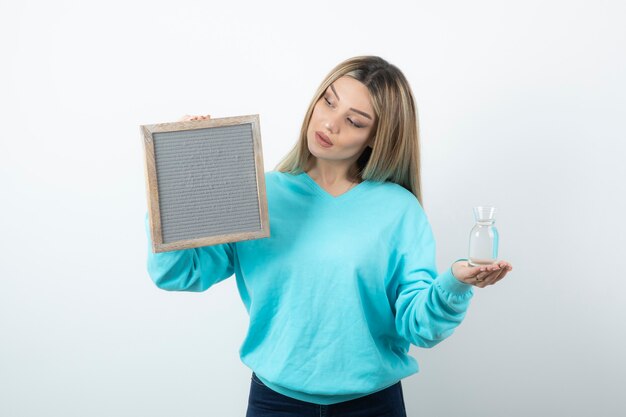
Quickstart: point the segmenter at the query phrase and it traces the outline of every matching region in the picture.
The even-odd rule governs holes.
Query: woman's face
[[[367,145],[371,145],[370,140],[376,121],[373,107],[367,87],[359,81],[349,76],[343,76],[335,81],[325,92],[315,105],[307,131],[307,139],[309,151],[318,158],[337,161],[356,161]]]

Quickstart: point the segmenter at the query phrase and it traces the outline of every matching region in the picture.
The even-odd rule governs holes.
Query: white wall
[[[164,292],[153,285],[146,272],[147,243],[144,228],[146,197],[139,125],[176,120],[185,113],[224,116],[260,113],[265,169],[270,171],[294,143],[306,107],[318,83],[337,62],[354,55],[376,54],[399,66],[409,78],[417,98],[422,135],[424,203],[437,239],[440,270],[465,254],[474,205],[488,203],[497,205],[501,258],[511,261],[515,269],[497,286],[477,291],[466,320],[452,337],[431,350],[412,349],[423,370],[403,381],[409,416],[617,416],[626,413],[621,396],[626,372],[623,256],[626,246],[624,167],[626,104],[626,7],[622,1],[420,1],[409,7],[393,1],[241,2],[181,1],[169,2],[0,1],[0,196],[0,416],[244,416],[251,371],[239,361],[238,350],[247,329],[247,315],[231,278],[200,294]]]

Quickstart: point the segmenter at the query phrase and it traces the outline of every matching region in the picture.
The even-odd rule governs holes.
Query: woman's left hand
[[[486,286],[494,284],[503,278],[508,272],[512,270],[512,266],[508,261],[501,260],[489,265],[470,266],[467,261],[461,261],[455,262],[452,266],[452,270],[453,274],[459,281],[482,288]]]

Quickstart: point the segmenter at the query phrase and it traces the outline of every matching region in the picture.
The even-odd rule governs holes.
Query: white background
[[[320,81],[335,64],[353,55],[377,54],[404,70],[417,98],[421,128],[424,205],[436,235],[440,270],[466,254],[473,205],[492,204],[498,207],[497,225],[501,234],[500,257],[511,262],[515,269],[498,285],[477,291],[465,321],[451,337],[431,350],[412,348],[422,372],[402,380],[409,416],[618,416],[626,412],[622,397],[626,376],[626,318],[623,258],[626,247],[625,147],[626,95],[626,7],[622,1],[423,1],[406,4],[392,1],[238,2],[185,1],[179,2],[0,1],[0,258],[0,416],[244,416],[252,372],[239,361],[238,350],[247,330],[247,316],[232,277],[203,293],[170,293],[157,289],[147,275],[144,218],[147,206],[139,125],[178,120],[183,114],[210,114],[217,117],[260,113],[265,171],[271,170],[295,143],[306,107]]]

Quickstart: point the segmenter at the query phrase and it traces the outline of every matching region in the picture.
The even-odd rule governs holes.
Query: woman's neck
[[[349,166],[340,164],[331,163],[318,159],[308,172],[309,176],[321,185],[331,187],[348,184],[350,185],[359,181],[349,177]]]

